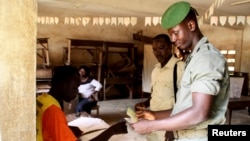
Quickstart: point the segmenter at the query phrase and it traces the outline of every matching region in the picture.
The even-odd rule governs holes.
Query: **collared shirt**
[[[173,109],[172,114],[176,114],[192,106],[192,93],[197,92],[211,95],[215,96],[214,101],[212,107],[211,115],[209,119],[189,129],[200,129],[207,128],[208,125],[219,124],[224,124],[226,120],[225,115],[229,99],[229,94],[228,90],[229,86],[229,76],[227,63],[224,57],[213,45],[209,43],[206,37],[203,37],[198,43],[195,47],[193,51],[186,60],[186,67],[182,79],[180,88],[177,93],[177,102]]]
[[[150,105],[150,109],[154,111],[160,110],[164,110],[172,108],[175,102],[174,99],[174,93],[173,76],[173,72],[175,63],[178,62],[177,65],[177,83],[178,85],[180,81],[184,70],[185,64],[184,62],[173,56],[172,56],[170,60],[168,62],[164,67],[161,67],[161,64],[159,63],[155,65],[155,67],[152,72],[151,77],[151,83],[152,91]]]

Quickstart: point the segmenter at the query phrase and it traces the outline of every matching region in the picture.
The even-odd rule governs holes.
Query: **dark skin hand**
[[[170,117],[168,117],[171,111],[171,110],[152,112],[146,111],[145,114],[144,118],[150,118],[154,117],[156,119],[142,119],[137,122],[133,124],[130,124],[133,129],[140,134],[145,134],[153,132],[151,131],[161,130],[165,130],[170,131],[175,130],[184,129],[188,127],[193,126],[199,123],[208,119],[213,101],[214,96],[208,94],[198,93],[192,93],[193,97],[192,99],[193,105],[185,110],[177,114]],[[195,121],[194,118],[194,114],[195,116]],[[151,112],[151,117],[150,115]]]
[[[150,103],[150,101],[151,97],[149,98],[143,102],[136,103],[134,107],[135,111],[143,111],[147,108],[149,107]]]
[[[143,112],[146,114],[138,113],[136,115],[141,119],[137,122],[129,125],[137,132],[141,134],[145,134],[149,133],[153,131],[157,131],[162,130],[169,131],[185,129],[192,126],[196,125],[208,119],[213,105],[214,96],[209,94],[204,93],[192,92],[192,106],[183,111],[172,116],[169,116],[172,110],[161,111],[157,111],[153,112],[147,111]],[[176,47],[183,50],[193,50],[195,46],[203,36],[198,27],[196,22],[194,20],[186,19],[184,21],[177,25],[169,29],[168,30],[171,40]],[[194,117],[195,114],[195,119]]]

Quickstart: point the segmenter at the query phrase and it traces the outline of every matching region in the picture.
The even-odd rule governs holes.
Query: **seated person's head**
[[[77,68],[72,66],[58,66],[60,67],[56,67],[53,72],[51,84],[51,88],[49,93],[55,97],[56,99],[60,101],[63,100],[67,102],[69,102],[75,98],[78,93],[78,88],[80,84],[80,76]]]
[[[91,72],[90,73],[90,68],[84,65],[82,65],[81,67],[80,65],[79,72],[81,77],[89,77]]]

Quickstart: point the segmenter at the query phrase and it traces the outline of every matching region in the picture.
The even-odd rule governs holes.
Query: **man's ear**
[[[194,21],[192,20],[191,19],[188,23],[188,29],[189,27],[190,31],[194,31],[196,27],[196,25]]]

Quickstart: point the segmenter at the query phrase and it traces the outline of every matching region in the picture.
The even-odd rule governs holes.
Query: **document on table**
[[[89,131],[95,130],[98,129],[105,129],[109,127],[110,125],[109,126],[106,122],[99,118],[87,117],[80,117],[68,123],[68,125],[72,126],[76,126],[85,133]]]
[[[80,117],[68,123],[69,126],[76,126],[85,133],[92,131],[94,132],[89,133],[82,136],[81,137],[82,140],[87,141],[97,136],[110,127],[105,121],[99,118],[87,117]],[[145,137],[146,136],[139,135],[139,134],[135,132],[129,127],[128,129],[128,133],[126,134],[122,134],[114,135],[108,140],[111,141],[147,141]],[[99,130],[96,129],[102,129],[104,130]],[[97,130],[96,132],[93,130]]]

